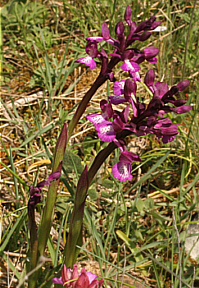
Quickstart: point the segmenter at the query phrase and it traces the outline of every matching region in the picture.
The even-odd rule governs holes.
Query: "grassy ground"
[[[198,84],[199,65],[198,61],[199,27],[199,8],[195,1],[123,1],[70,1],[23,1],[5,2],[1,12],[2,36],[0,40],[3,44],[1,56],[1,104],[0,108],[1,138],[1,165],[0,240],[0,263],[1,287],[16,287],[19,279],[23,278],[28,260],[29,242],[27,208],[29,195],[26,186],[46,178],[51,172],[50,161],[58,135],[64,122],[70,120],[77,104],[94,81],[99,72],[99,67],[91,71],[74,62],[84,51],[87,36],[100,35],[101,25],[104,21],[108,23],[113,36],[115,24],[122,19],[127,3],[132,7],[134,20],[138,23],[152,15],[156,16],[167,27],[166,31],[153,34],[146,44],[151,44],[159,48],[158,63],[155,67],[157,81],[165,81],[171,86],[183,79],[191,79],[191,84],[182,95],[193,108],[188,114],[176,117],[175,122],[182,123],[179,134],[173,143],[162,145],[153,137],[129,138],[128,144],[142,159],[141,165],[133,165],[133,181],[119,184],[111,175],[112,158],[108,159],[99,172],[95,181],[90,188],[86,204],[83,235],[84,243],[78,259],[81,264],[88,266],[88,270],[110,280],[104,283],[113,287],[125,287],[124,282],[131,286],[142,287],[199,287],[199,272],[197,259],[190,258],[190,252],[185,251],[185,241],[187,237],[187,228],[198,211],[199,161],[199,140],[198,111],[199,107]],[[53,224],[46,254],[52,261],[45,265],[44,276],[39,287],[50,287],[51,281],[47,282],[49,271],[61,264],[63,249],[66,238],[73,200],[63,180],[60,185]],[[69,180],[75,184],[85,164],[90,162],[102,146],[92,126],[85,118],[80,121],[67,150],[72,153],[64,165]],[[107,96],[107,86],[103,85],[93,98],[85,115],[99,110],[99,100]],[[43,203],[37,207],[37,219],[39,224]],[[142,68],[141,75],[155,65],[147,64]],[[142,87],[138,87],[140,96],[144,97]],[[118,69],[116,76],[119,80],[121,75]],[[46,193],[44,188],[44,203]]]

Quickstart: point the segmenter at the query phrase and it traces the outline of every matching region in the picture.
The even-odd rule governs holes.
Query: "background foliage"
[[[50,161],[58,135],[64,122],[70,120],[76,106],[99,72],[99,66],[93,72],[73,62],[83,54],[87,36],[99,35],[103,21],[108,23],[112,35],[114,35],[114,26],[123,16],[127,3],[133,10],[134,19],[137,23],[154,15],[167,27],[166,31],[153,34],[149,39],[147,45],[151,44],[159,48],[158,62],[155,67],[157,80],[166,82],[171,86],[183,79],[188,79],[192,81],[183,96],[193,108],[191,112],[184,116],[177,116],[176,123],[183,123],[179,135],[172,144],[163,145],[154,138],[130,138],[128,144],[132,151],[138,153],[142,160],[139,166],[134,166],[132,183],[120,183],[111,176],[110,166],[117,160],[118,154],[112,155],[99,172],[96,179],[89,189],[89,194],[86,204],[84,224],[84,242],[79,261],[94,261],[100,275],[111,282],[113,287],[119,287],[119,281],[139,286],[139,282],[148,287],[197,287],[199,272],[196,262],[191,261],[189,253],[185,253],[185,241],[187,237],[187,227],[198,210],[198,190],[199,178],[198,167],[199,143],[198,112],[199,106],[198,81],[199,8],[195,1],[104,1],[45,1],[15,0],[5,3],[1,9],[2,36],[1,41],[1,126],[1,174],[0,247],[2,286],[15,288],[19,280],[23,280],[28,259],[29,244],[27,212],[28,184],[39,182],[51,173]],[[46,254],[52,261],[45,264],[44,279],[40,279],[41,287],[50,287],[53,269],[58,270],[68,229],[68,225],[71,213],[75,188],[72,183],[76,183],[83,168],[104,145],[97,138],[92,126],[83,118],[71,139],[64,161],[64,167],[56,207],[56,212]],[[86,112],[87,114],[99,111],[99,102],[112,88],[105,85],[96,94]],[[148,69],[155,66],[146,63],[140,74],[145,74]],[[39,221],[43,205],[38,205],[37,217]],[[140,97],[145,97],[142,87],[138,87]],[[119,70],[115,74],[118,80],[123,76]],[[43,204],[46,199],[44,190]]]

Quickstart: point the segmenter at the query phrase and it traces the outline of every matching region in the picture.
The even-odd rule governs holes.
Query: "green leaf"
[[[92,201],[93,199],[93,201],[98,199],[98,194],[96,190],[97,189],[91,188],[88,190],[88,194],[90,197]]]
[[[144,202],[145,208],[146,210],[150,210],[153,209],[154,205],[154,200],[151,198],[147,198]]]
[[[141,261],[144,259],[141,253],[140,252],[140,248],[136,247],[136,242],[131,240],[131,239],[128,238],[127,235],[122,232],[123,231],[117,230],[116,233],[120,239],[121,238],[123,240],[130,250],[134,255],[135,259],[136,262]]]
[[[103,181],[102,179],[102,184],[105,188],[110,189],[113,187],[113,181],[108,179],[104,179]]]
[[[160,221],[161,223],[167,221],[171,221],[171,218],[167,217],[164,216],[159,213],[157,213],[154,211],[150,211],[150,215],[154,217],[155,219]]]
[[[101,191],[101,196],[105,198],[109,198],[110,197],[110,193],[106,191],[102,190],[104,191]]]
[[[72,173],[73,171],[77,171],[79,175],[80,174],[81,174],[83,170],[84,169],[82,164],[81,163],[81,158],[72,152],[70,151],[66,151],[64,155],[63,162],[63,168],[65,169],[66,173]]]
[[[143,212],[145,205],[144,201],[140,199],[138,199],[136,205],[136,209],[137,207],[138,212]]]
[[[16,222],[10,230],[6,237],[6,238],[0,247],[0,253],[4,251],[6,247],[9,242],[10,239],[13,235],[14,231],[18,228],[20,230],[19,226],[20,227],[25,224],[23,222],[27,214],[27,209],[24,209],[24,210],[18,218]]]

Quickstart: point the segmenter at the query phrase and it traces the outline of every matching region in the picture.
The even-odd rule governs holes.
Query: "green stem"
[[[117,147],[117,146],[114,142],[110,142],[107,147],[100,151],[96,157],[88,172],[88,177],[89,185],[90,185],[97,172],[101,166],[107,158]]]
[[[59,180],[55,180],[50,186],[48,191],[48,195],[46,201],[39,230],[39,240],[38,249],[39,255],[43,255],[47,242],[50,232],[53,218],[54,212],[54,207],[57,195],[57,190],[59,182]]]
[[[79,250],[77,247],[81,247],[82,245],[82,231],[83,217],[84,213],[85,201],[78,207],[74,206],[70,222],[69,234],[67,240],[67,244],[66,244],[64,253],[65,257],[64,262],[67,268],[72,268],[77,258]]]
[[[82,245],[82,227],[84,212],[84,208],[88,189],[89,185],[88,184],[88,172],[87,165],[84,170],[79,179],[75,196],[73,212],[72,213],[70,223],[69,233],[64,253],[65,257],[65,264],[67,268],[72,268],[77,258],[79,249],[76,247]]]
[[[98,89],[108,78],[108,73],[110,73],[115,66],[120,60],[119,58],[113,58],[108,65],[108,66],[105,73],[100,73],[99,75],[91,87],[87,92],[81,101],[73,117],[68,126],[68,139],[70,138],[74,129],[82,115],[85,111],[88,104],[92,97]]]
[[[35,269],[38,264],[40,256],[43,256],[51,229],[54,212],[54,208],[57,196],[57,191],[59,183],[59,179],[52,182],[48,190],[46,202],[40,224],[38,236],[38,241],[37,238],[36,223],[33,221],[34,211],[33,209],[33,213],[30,209],[30,214],[31,224],[30,228],[31,248],[31,261],[32,265],[31,269]],[[67,139],[67,133],[66,124],[64,124],[56,145],[54,155],[54,159],[53,163],[52,172],[58,171],[61,172],[62,168],[62,162],[64,155],[66,147]],[[30,277],[29,284],[31,288],[34,288],[41,273],[41,269],[37,269]]]
[[[82,244],[82,226],[84,214],[84,210],[87,193],[89,186],[100,167],[106,159],[117,147],[115,143],[111,142],[108,146],[98,153],[91,167],[87,173],[87,165],[78,182],[77,191],[75,196],[73,212],[72,213],[70,223],[69,233],[64,253],[65,257],[65,264],[67,268],[72,268],[75,262],[78,255],[79,250],[76,246],[80,247]]]
[[[35,211],[33,206],[32,208],[31,204],[28,209],[29,222],[30,240],[31,257],[30,262],[30,271],[34,270],[37,265],[38,247],[37,228],[35,220]],[[35,286],[35,280],[32,273],[32,275],[28,279],[28,284],[30,288],[36,287]]]
[[[39,256],[43,255],[47,242],[50,232],[54,212],[54,208],[56,200],[57,195],[57,191],[59,183],[59,179],[55,181],[49,186],[49,189],[47,195],[46,203],[44,209],[44,210],[41,221],[39,232],[39,242],[38,246]],[[66,125],[65,123],[63,127],[57,142],[54,154],[54,159],[53,163],[52,172],[59,171],[61,172],[62,166],[62,162],[64,155],[66,147],[67,137],[67,132]]]
[[[74,115],[72,120],[70,122],[68,126],[68,139],[69,139],[74,129],[82,115],[86,109],[87,106],[90,100],[97,90],[106,80],[107,79],[106,76],[100,74],[94,83],[91,87],[87,92],[81,101]]]

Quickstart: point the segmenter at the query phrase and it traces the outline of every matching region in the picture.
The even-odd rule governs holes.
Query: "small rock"
[[[199,236],[191,236],[194,234],[199,233],[199,222],[197,223],[191,224],[188,226],[187,233],[188,234],[186,239],[185,242],[185,250],[186,254],[189,254],[190,258],[195,261],[197,261],[197,259],[199,256]],[[199,213],[197,213],[194,217],[193,221],[199,221]]]

